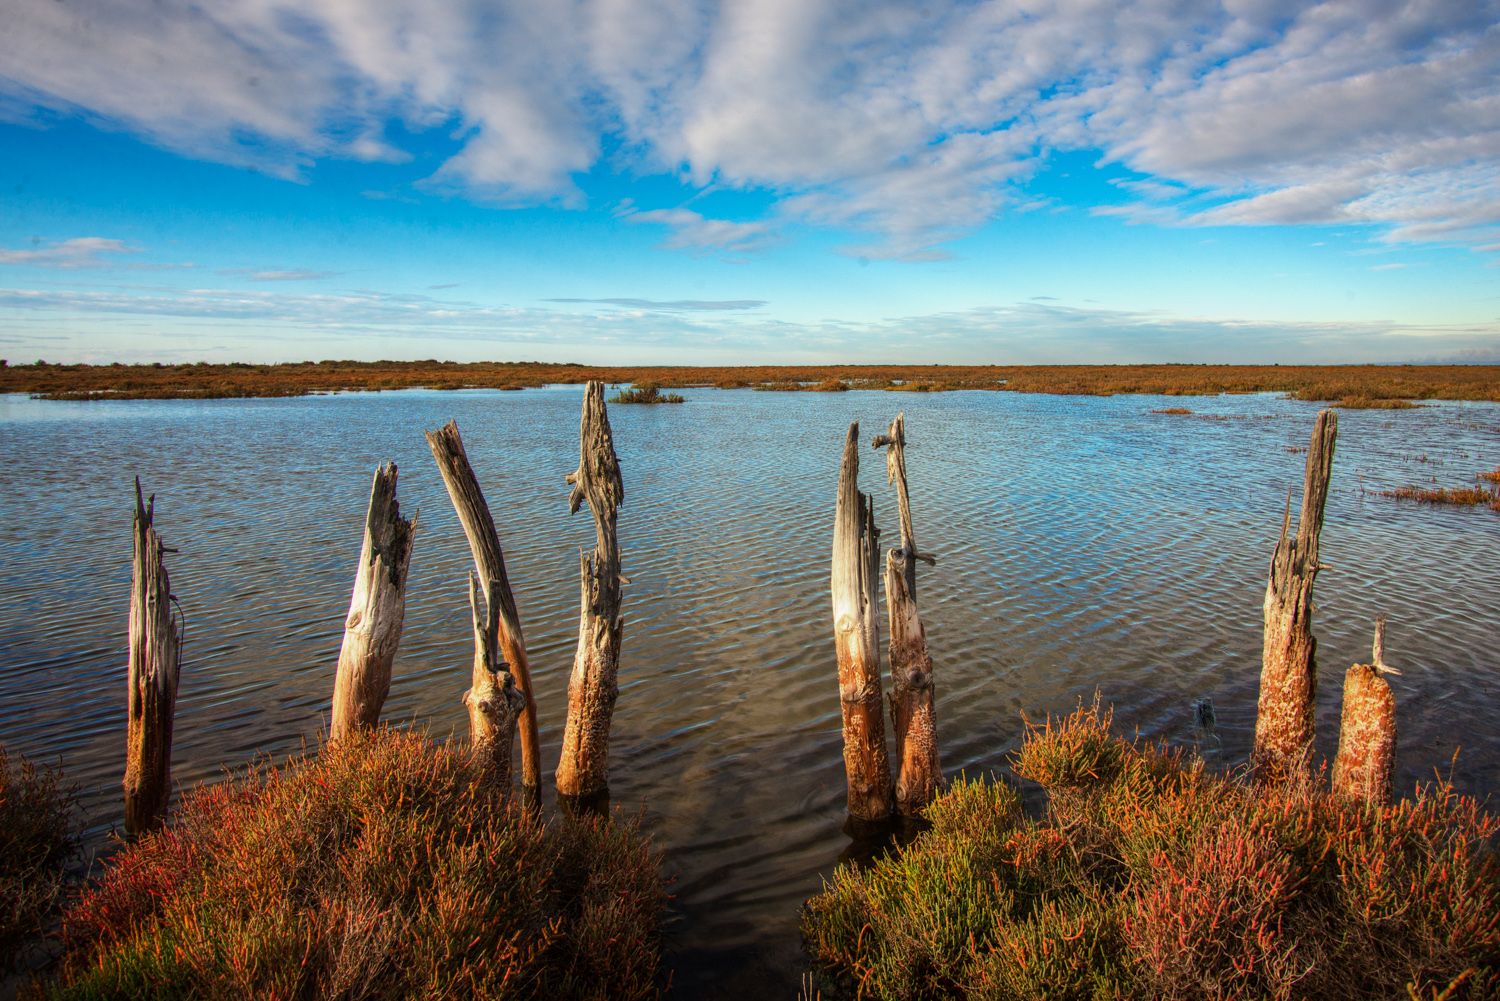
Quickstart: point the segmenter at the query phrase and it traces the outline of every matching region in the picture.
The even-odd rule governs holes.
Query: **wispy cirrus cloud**
[[[603,298],[597,299],[575,298],[551,298],[542,301],[558,303],[614,305],[622,308],[666,312],[719,312],[752,310],[768,305],[766,300],[733,300],[721,301],[699,300],[684,300],[662,301],[634,298]]]
[[[163,292],[0,289],[0,308],[13,311],[12,334],[29,342],[26,331],[34,327],[40,338],[49,334],[48,315],[67,314],[71,329],[100,339],[101,357],[110,356],[122,325],[145,322],[154,330],[216,338],[227,360],[297,360],[313,349],[395,335],[413,351],[429,339],[464,345],[478,359],[497,344],[549,345],[586,351],[593,361],[659,359],[664,350],[697,364],[731,364],[761,361],[769,354],[786,361],[831,362],[854,356],[900,362],[1072,363],[1083,357],[1102,364],[1164,361],[1330,363],[1439,361],[1472,362],[1500,360],[1500,323],[1469,325],[1419,325],[1384,322],[1275,322],[1032,302],[894,317],[875,321],[786,322],[733,310],[555,309],[500,306],[367,291],[331,293],[199,289]],[[87,352],[70,348],[82,361]]]
[[[628,201],[615,212],[616,216],[634,224],[653,224],[667,227],[669,232],[660,245],[666,249],[687,251],[699,256],[718,256],[734,259],[765,250],[776,241],[772,225],[764,222],[740,222],[708,218],[695,211],[682,207],[641,211]]]
[[[462,146],[428,178],[428,186],[506,205],[583,205],[574,177],[602,163],[773,195],[766,222],[712,220],[683,207],[637,211],[632,220],[668,227],[664,247],[702,254],[750,254],[790,221],[862,234],[844,252],[867,257],[937,259],[943,243],[1006,210],[1036,204],[1024,187],[1050,150],[1090,150],[1141,175],[1124,210],[1140,221],[1195,225],[1378,224],[1391,240],[1475,240],[1500,228],[1500,0],[1269,0],[1253,3],[1140,0],[871,0],[853,7],[830,0],[754,0],[712,5],[689,0],[436,1],[416,7],[321,0],[164,0],[147,7],[121,0],[12,4],[0,42],[0,113],[15,119],[49,108],[84,112],[192,156],[250,166],[295,180],[324,157],[395,161],[409,155],[387,138],[393,122],[411,130],[444,129]]]
[[[265,270],[250,268],[219,269],[216,274],[227,276],[243,276],[252,281],[264,282],[271,281],[300,281],[321,280],[337,276],[340,272],[330,271],[315,271],[301,268],[277,270],[271,269]]]
[[[0,264],[17,264],[50,267],[68,270],[117,267],[122,263],[112,255],[134,254],[142,252],[142,248],[129,246],[123,240],[94,237],[84,237],[55,242],[42,246],[39,240],[36,247],[26,250],[9,250],[0,248]]]

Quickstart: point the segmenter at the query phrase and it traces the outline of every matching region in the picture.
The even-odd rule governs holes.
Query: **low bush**
[[[64,914],[61,971],[35,994],[59,999],[136,998],[394,999],[399,998],[642,998],[656,996],[663,886],[656,854],[627,821],[575,820],[549,826],[527,818],[512,799],[487,786],[465,755],[415,735],[382,731],[341,742],[310,758],[195,791],[186,797],[171,826],[142,838],[118,856],[109,873]]]
[[[619,390],[614,396],[610,398],[609,402],[624,404],[679,404],[685,402],[685,398],[679,394],[673,393],[661,393],[657,386],[650,384],[646,384],[629,390]]]
[[[78,856],[73,790],[63,787],[57,771],[38,767],[23,757],[14,766],[4,749],[0,747],[0,971],[11,968],[61,910],[68,867]]]
[[[1025,818],[1017,795],[1003,784],[960,779],[928,809],[932,827],[901,852],[864,871],[844,866],[803,912],[803,930],[809,952],[853,997],[1003,999],[1491,998],[1500,995],[1500,869],[1489,844],[1498,822],[1441,785],[1381,810],[1337,799],[1313,785],[1265,792],[1228,776],[1206,774],[1197,758],[1115,737],[1097,705],[1030,732],[1015,770],[1047,787],[1050,803],[1045,821]]]

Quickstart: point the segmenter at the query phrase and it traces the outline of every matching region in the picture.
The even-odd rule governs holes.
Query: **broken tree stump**
[[[886,447],[887,484],[896,487],[902,544],[887,551],[885,578],[890,637],[889,656],[893,689],[890,698],[890,712],[895,735],[897,764],[896,809],[903,816],[919,816],[936,795],[941,783],[935,720],[933,668],[915,598],[915,564],[919,558],[935,566],[935,557],[917,552],[913,531],[904,458],[904,414],[899,414],[890,425],[889,433],[874,437],[872,447]]]
[[[169,579],[161,557],[167,550],[154,529],[154,495],[143,503],[139,477],[135,478],[136,502],[133,523],[133,582],[129,618],[127,764],[123,782],[126,830],[132,837],[162,824],[170,797],[170,763],[175,706],[179,677],[182,633],[180,620],[173,622]]]
[[[586,500],[593,517],[597,542],[592,553],[580,552],[581,605],[578,644],[568,690],[568,712],[556,780],[559,797],[592,797],[607,791],[609,734],[618,691],[617,678],[622,635],[620,558],[617,537],[617,510],[625,495],[605,403],[603,382],[591,381],[586,385],[580,427],[580,459],[578,469],[565,478],[572,487],[568,501],[569,514],[576,513]]]
[[[879,655],[876,580],[879,571],[878,535],[869,498],[858,490],[858,422],[854,422],[847,433],[837,493],[832,550],[831,589],[848,790],[847,802],[850,815],[862,821],[883,821],[890,816],[892,805],[890,768],[885,736]]]
[[[486,608],[494,607],[498,613],[487,616],[486,634],[493,638],[526,703],[519,724],[521,742],[523,794],[528,802],[539,804],[540,772],[540,748],[535,703],[526,650],[517,608],[509,583],[492,517],[469,462],[456,423],[452,421],[437,431],[425,434],[469,544],[479,580],[485,592]],[[497,603],[489,604],[492,593]]]
[[[360,730],[375,728],[390,687],[392,666],[403,628],[406,578],[414,539],[415,514],[409,521],[401,516],[396,496],[398,466],[393,463],[379,468],[374,475],[360,557],[338,663],[332,707],[330,741],[335,742]]]
[[[1345,674],[1339,745],[1332,772],[1332,787],[1335,794],[1375,806],[1386,806],[1392,799],[1393,770],[1397,739],[1394,698],[1390,686],[1380,675],[1401,673],[1386,665],[1383,657],[1385,616],[1377,617],[1371,665],[1352,665]]]
[[[515,684],[507,664],[499,656],[497,631],[493,624],[498,620],[501,590],[494,581],[489,588],[481,588],[472,572],[469,577],[469,596],[473,627],[475,651],[470,689],[464,693],[462,700],[470,715],[472,756],[488,783],[502,789],[510,789],[512,748],[515,731],[526,706],[526,700]]]
[[[1295,539],[1287,539],[1290,526],[1290,491],[1280,537],[1271,562],[1264,606],[1263,658],[1255,735],[1251,764],[1259,780],[1272,784],[1307,773],[1315,725],[1316,667],[1316,641],[1311,630],[1314,582],[1320,565],[1318,550],[1337,431],[1337,415],[1329,409],[1318,413],[1307,457],[1301,510]]]

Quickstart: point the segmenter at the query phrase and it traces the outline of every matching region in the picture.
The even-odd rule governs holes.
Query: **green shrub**
[[[569,821],[550,826],[528,819],[514,802],[486,785],[464,755],[415,735],[381,732],[342,742],[302,761],[199,790],[187,796],[170,827],[141,839],[118,857],[110,872],[65,914],[62,969],[48,989],[52,998],[642,998],[656,996],[663,886],[657,857],[628,821]]]
[[[807,949],[854,997],[1000,999],[1197,998],[1486,998],[1500,993],[1500,870],[1489,844],[1500,823],[1445,787],[1419,789],[1414,797],[1380,810],[1336,799],[1316,786],[1266,792],[1227,776],[1207,775],[1198,759],[1115,737],[1097,705],[1031,730],[1016,763],[1017,773],[1046,785],[1051,805],[1044,822],[1023,817],[1014,793],[1001,784],[959,779],[928,811],[932,827],[901,852],[863,872],[844,866],[803,912]]]
[[[679,404],[685,402],[685,398],[679,394],[673,393],[662,394],[658,387],[649,383],[629,390],[619,390],[614,396],[610,398],[609,402],[625,404]]]
[[[11,968],[30,942],[38,938],[61,908],[67,866],[77,858],[78,846],[74,821],[74,791],[61,787],[59,774],[50,769],[39,769],[23,756],[15,768],[4,749],[0,746],[0,971]]]

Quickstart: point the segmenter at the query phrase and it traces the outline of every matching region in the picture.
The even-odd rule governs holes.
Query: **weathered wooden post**
[[[469,711],[471,726],[471,751],[488,782],[502,789],[509,789],[511,781],[511,762],[514,733],[527,702],[515,684],[507,665],[499,656],[497,630],[501,590],[495,582],[483,590],[471,572],[469,579],[469,595],[473,626],[475,650],[470,688],[462,698]]]
[[[539,804],[540,776],[540,749],[535,703],[525,645],[515,601],[506,574],[503,557],[491,515],[467,457],[456,423],[452,421],[437,431],[425,434],[469,543],[478,576],[486,598],[486,608],[496,609],[486,620],[486,633],[496,644],[526,702],[519,723],[521,740],[523,793],[527,804]],[[471,709],[471,728],[475,721]],[[481,655],[476,645],[476,659]]]
[[[1353,665],[1347,671],[1344,685],[1339,746],[1332,772],[1332,787],[1335,794],[1377,806],[1387,805],[1391,800],[1397,735],[1394,698],[1389,685],[1380,675],[1388,673],[1400,675],[1399,671],[1386,665],[1383,658],[1385,618],[1382,614],[1376,622],[1372,661],[1369,665]]]
[[[879,564],[878,535],[869,498],[858,490],[858,422],[849,427],[843,455],[836,504],[832,551],[831,594],[839,679],[847,784],[847,805],[851,816],[863,821],[881,821],[889,818],[892,806],[890,769],[884,727],[879,655],[876,582]]]
[[[398,467],[393,463],[378,469],[374,475],[360,557],[338,663],[332,707],[330,742],[335,742],[360,730],[371,730],[378,724],[382,706],[389,692],[393,662],[403,627],[406,579],[414,537],[415,514],[409,521],[401,516],[396,496]]]
[[[1316,641],[1311,631],[1313,585],[1320,566],[1318,550],[1337,430],[1337,415],[1325,409],[1318,414],[1306,462],[1304,491],[1296,538],[1289,541],[1290,491],[1281,533],[1271,564],[1264,606],[1263,664],[1261,673],[1257,720],[1251,764],[1260,781],[1275,783],[1307,772],[1314,732],[1316,684]]]
[[[898,414],[886,434],[875,436],[871,447],[886,447],[888,482],[896,487],[902,544],[887,551],[885,580],[890,633],[889,652],[893,690],[890,698],[891,716],[895,734],[897,763],[896,800],[898,812],[905,816],[918,816],[935,796],[941,784],[935,721],[933,668],[915,598],[915,564],[919,559],[935,565],[935,556],[917,552],[913,531],[904,458],[904,414]]]
[[[568,712],[556,782],[560,797],[592,797],[607,790],[609,734],[618,691],[617,677],[622,635],[620,559],[617,538],[617,510],[625,495],[605,403],[603,382],[591,381],[586,386],[580,426],[580,460],[578,469],[565,478],[572,487],[568,501],[569,514],[575,513],[587,500],[596,530],[596,544],[592,554],[580,551],[581,604],[579,636],[568,692]]]
[[[166,550],[154,528],[154,494],[145,504],[138,476],[135,481],[136,503],[133,524],[133,582],[129,620],[127,762],[123,781],[126,831],[133,836],[162,824],[170,797],[170,763],[175,706],[179,678],[182,632],[180,623],[172,620],[169,578],[161,559]]]

